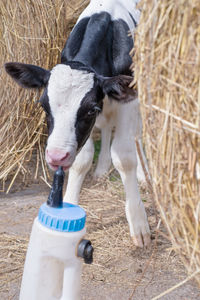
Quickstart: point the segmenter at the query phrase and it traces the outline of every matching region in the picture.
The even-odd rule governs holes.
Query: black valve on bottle
[[[53,182],[52,185],[49,196],[48,195],[47,205],[53,207],[58,208],[63,206],[63,187],[65,174],[62,167],[59,167],[55,173],[54,174]]]
[[[91,246],[91,241],[84,239],[82,239],[79,244],[78,246],[77,255],[78,257],[82,257],[83,258],[85,263],[87,264],[91,264],[93,261],[93,253],[94,249],[92,245]]]

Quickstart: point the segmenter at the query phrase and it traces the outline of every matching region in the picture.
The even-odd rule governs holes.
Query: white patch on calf
[[[75,131],[75,125],[77,113],[81,102],[85,95],[92,89],[94,82],[94,74],[83,71],[72,69],[67,65],[59,64],[52,69],[50,79],[49,78],[48,91],[49,103],[51,111],[54,121],[54,127],[52,132],[48,139],[47,146],[47,150],[54,148],[65,150],[71,154],[73,160],[76,154],[77,143]]]
[[[137,0],[131,0],[133,1],[127,0],[91,0],[89,4],[79,17],[77,23],[82,19],[86,17],[90,17],[92,15],[96,13],[106,12],[110,14],[112,19],[113,20],[117,20],[121,19],[125,21],[128,25],[131,30],[135,28],[135,25],[129,14],[130,13],[134,18],[137,24],[139,22],[140,12],[136,7],[136,6],[139,1]]]

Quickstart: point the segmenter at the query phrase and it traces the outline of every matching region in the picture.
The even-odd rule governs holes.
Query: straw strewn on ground
[[[80,12],[89,1],[71,0],[48,0],[22,1],[2,0],[0,7],[0,65],[1,69],[0,76],[0,137],[0,179],[1,183],[0,190],[4,189],[4,185],[7,178],[11,175],[11,182],[7,189],[9,190],[13,182],[19,173],[24,175],[24,179],[30,170],[27,166],[27,161],[30,161],[33,151],[36,156],[36,165],[33,176],[37,177],[38,167],[39,163],[43,162],[43,156],[45,128],[44,123],[45,116],[38,104],[33,103],[38,100],[39,92],[23,90],[16,85],[5,73],[3,66],[6,61],[16,61],[40,65],[45,68],[50,68],[58,62],[61,51],[65,43],[67,37]],[[44,178],[47,176],[44,164],[43,165]]]
[[[135,68],[136,79],[138,82],[139,96],[142,103],[142,111],[144,122],[144,136],[149,165],[153,180],[154,194],[163,219],[167,227],[174,248],[180,255],[189,273],[197,272],[196,278],[200,285],[200,246],[200,184],[200,55],[200,2],[193,0],[168,1],[141,0],[142,14],[136,41]]]

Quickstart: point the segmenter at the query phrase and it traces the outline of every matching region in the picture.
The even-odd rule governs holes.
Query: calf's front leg
[[[77,156],[72,166],[69,171],[69,173],[67,187],[64,197],[64,202],[68,202],[74,204],[78,204],[79,200],[80,192],[82,185],[84,179],[92,164],[92,162],[94,154],[94,147],[93,142],[91,137],[90,137]]]

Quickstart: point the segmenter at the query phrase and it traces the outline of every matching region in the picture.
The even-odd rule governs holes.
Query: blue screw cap
[[[38,217],[39,222],[44,226],[50,229],[62,232],[76,232],[81,230],[84,228],[86,219],[86,214],[84,210],[79,206],[68,203],[63,203],[62,207],[50,207],[45,203],[43,204],[42,204],[39,210]]]

